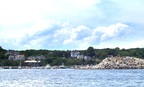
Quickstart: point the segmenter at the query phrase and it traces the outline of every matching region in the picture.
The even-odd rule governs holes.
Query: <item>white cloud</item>
[[[144,11],[143,10],[144,6],[142,5],[143,0],[133,1],[129,0],[125,1],[120,0],[114,1],[116,0],[111,0],[107,1],[103,0],[40,0],[26,0],[22,1],[18,0],[5,0],[0,2],[0,45],[4,46],[7,48],[21,49],[32,48],[61,48],[65,49],[78,48],[86,48],[91,45],[95,46],[104,47],[113,47],[117,46],[126,47],[124,44],[128,43],[128,41],[134,42],[138,37],[140,42],[134,43],[142,47],[142,41],[143,29],[142,31],[143,26],[139,28],[138,27],[144,23],[143,18]],[[130,38],[135,34],[131,32],[128,32],[132,30],[131,27],[136,29],[135,30],[136,35],[135,38]],[[131,47],[135,47],[135,45],[131,45]],[[118,41],[121,40],[121,42]]]
[[[22,31],[20,31],[14,32],[16,31],[12,31],[10,32],[12,33],[7,35],[9,36],[3,39],[1,38],[1,42],[2,44],[6,44],[10,45],[8,47],[15,49],[16,46],[18,50],[19,49],[38,49],[45,48],[45,49],[49,48],[54,49],[54,48],[63,49],[85,49],[89,46],[94,46],[98,48],[113,47],[126,47],[127,45],[130,46],[130,45],[126,44],[125,36],[127,36],[129,39],[128,34],[129,36],[129,29],[131,29],[128,25],[120,23],[115,24],[105,27],[107,26],[100,26],[93,29],[90,28],[84,25],[80,25],[76,27],[72,27],[70,24],[66,23],[51,21],[43,21],[45,22],[40,22],[40,23],[35,25],[30,28],[23,30],[23,34]],[[120,41],[123,39],[125,41]],[[16,36],[19,34],[19,37]],[[136,45],[131,45],[132,46],[130,47],[134,46]],[[4,33],[3,31],[0,33]],[[2,37],[2,34],[0,34],[1,36]],[[37,28],[36,29],[36,30],[33,29]],[[5,32],[6,34],[6,31]]]
[[[93,27],[101,25],[110,25],[119,22],[125,23],[129,22],[136,23],[144,23],[143,18],[144,11],[143,10],[144,6],[143,5],[143,0],[129,0],[125,1],[119,0],[108,0],[110,1],[102,0],[23,0],[25,1],[16,0],[10,1],[12,0],[2,0],[4,1],[0,1],[0,25],[3,26],[10,26],[15,25],[15,26],[27,24],[32,24],[41,20],[46,20],[46,21],[51,19],[54,20],[69,21],[74,24],[78,26],[79,25],[84,25],[88,26],[88,25]]]
[[[106,41],[115,41],[115,39],[120,40],[119,38],[122,36],[125,36],[129,31],[129,26],[121,23],[116,23],[118,24],[114,24],[107,27],[98,27],[92,30],[92,34],[91,32],[90,35],[86,37],[82,40],[79,41],[79,46],[80,48],[84,47],[85,48],[89,46],[93,45],[97,47],[101,47],[102,48],[106,46],[107,48],[108,46],[108,44],[112,45],[112,43],[105,44],[108,42]],[[117,47],[117,45],[114,45],[114,47]],[[104,42],[105,46],[103,44]],[[85,43],[80,43],[83,42]],[[114,43],[116,42],[112,42]]]
[[[96,30],[96,32],[100,32],[103,33],[101,37],[101,41],[106,40],[108,38],[113,38],[123,34],[124,31],[124,33],[127,31],[125,31],[127,28],[129,26],[124,24],[118,23],[117,24],[108,26],[109,27],[98,27]]]
[[[76,43],[75,44],[79,41],[81,40],[81,41],[85,38],[89,36],[90,36],[90,35],[92,31],[91,29],[83,25],[79,26],[75,28],[68,31],[67,32],[68,36],[69,35],[69,38],[65,39],[63,43],[65,44],[69,44],[74,43],[72,44]],[[69,34],[69,33],[70,33],[71,34]]]
[[[37,49],[44,48],[48,48],[55,49],[53,48],[62,49],[85,49],[89,46],[94,46],[97,48],[106,48],[110,47],[111,48],[118,47],[122,48],[137,47],[142,47],[143,45],[142,41],[139,42],[141,43],[134,41],[130,41],[130,44],[128,39],[131,38],[127,32],[129,32],[129,26],[124,24],[119,23],[117,24],[111,25],[107,27],[98,27],[94,29],[91,29],[83,25],[75,28],[68,26],[70,25],[65,26],[61,26],[57,24],[53,24],[50,26],[54,26],[56,25],[60,27],[54,30],[52,31],[54,32],[48,31],[46,31],[50,29],[50,27],[46,28],[48,29],[43,29],[42,31],[38,31],[27,37],[28,36],[21,35],[24,37],[19,37],[18,39],[12,38],[5,39],[5,37],[1,42],[4,44],[9,44],[13,49],[13,47],[15,48],[16,47],[20,49],[30,49],[32,48]],[[83,34],[84,31],[84,36],[79,35],[82,34]],[[44,31],[47,34],[43,34]],[[102,37],[105,36],[105,38]],[[127,39],[124,38],[129,38]]]
[[[6,0],[4,1],[0,1],[0,13],[1,11],[0,18],[0,25],[8,26],[10,25],[27,24],[27,23],[29,24],[35,22],[36,22],[42,19],[46,20],[48,19],[63,20],[67,19],[69,20],[73,20],[74,17],[78,17],[80,12],[81,13],[88,11],[88,9],[93,9],[94,5],[99,3],[101,1],[99,0],[84,0],[86,1],[81,0],[77,1],[77,0],[43,0],[26,0],[22,1],[16,0],[10,1],[12,0]]]
[[[111,25],[107,27],[98,27],[94,29],[91,29],[83,25],[81,26],[79,26],[75,28],[68,28],[68,27],[64,29],[63,28],[59,30],[57,30],[59,31],[54,34],[58,36],[54,38],[58,38],[57,39],[62,41],[60,42],[64,44],[61,45],[64,45],[75,46],[79,48],[86,47],[90,45],[95,45],[100,44],[105,41],[110,40],[114,38],[118,38],[123,35],[128,34],[126,33],[130,30],[128,28],[129,26],[124,24],[119,23],[112,25]]]
[[[51,21],[47,21],[49,22],[41,22],[40,24],[32,26],[31,29],[30,28],[23,30],[23,32],[20,30],[15,33],[15,31],[11,31],[9,36],[10,37],[5,37],[5,41],[3,38],[4,41],[1,42],[5,43],[3,42],[10,44],[11,42],[13,46],[19,46],[19,48],[25,48],[23,47],[30,48],[45,48],[43,47],[49,48],[49,46],[55,46],[61,48],[61,46],[65,48],[69,47],[70,48],[78,48],[87,47],[90,45],[97,45],[108,40],[110,40],[114,38],[117,38],[122,35],[126,33],[128,29],[128,25],[123,24],[119,23],[105,27],[98,27],[94,29],[92,29],[84,25],[81,25],[76,27],[72,27],[70,24],[66,23]],[[12,34],[17,34],[12,37],[11,38]],[[1,35],[2,38],[5,35]],[[8,39],[11,39],[9,42]],[[34,30],[32,31],[28,31],[30,30]],[[16,36],[19,35],[21,36]],[[4,33],[3,31],[2,33]]]

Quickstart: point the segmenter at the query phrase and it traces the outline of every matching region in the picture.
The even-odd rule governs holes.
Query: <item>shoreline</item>
[[[60,66],[52,66],[48,68],[45,68],[45,66],[37,67],[33,67],[25,66],[21,67],[15,66],[8,66],[0,67],[0,69],[74,69],[87,70],[115,70],[113,69],[118,70],[131,69],[144,69],[144,68],[97,68],[96,65],[87,65],[85,66],[67,66],[63,68],[60,68]]]
[[[64,66],[65,65],[61,66],[63,65],[57,66],[51,66],[48,64],[45,66],[1,66],[0,69],[144,69],[144,60],[139,58],[131,57],[110,57],[106,58],[99,63],[100,64],[92,65],[80,65]]]

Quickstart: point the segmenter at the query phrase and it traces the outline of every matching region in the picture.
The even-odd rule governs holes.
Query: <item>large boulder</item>
[[[111,58],[106,58],[100,63],[94,67],[92,68],[103,69],[143,69],[144,67],[144,60],[139,58],[131,57],[109,57]]]

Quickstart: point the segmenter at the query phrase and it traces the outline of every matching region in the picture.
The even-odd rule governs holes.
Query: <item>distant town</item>
[[[66,50],[68,51],[62,50],[36,50],[32,49],[23,51],[11,50],[6,50],[1,47],[0,48],[0,67],[9,68],[10,65],[12,69],[13,68],[18,68],[25,67],[29,68],[33,67],[56,66],[65,66],[69,67],[78,65],[76,66],[94,65],[98,64],[104,59],[108,57],[116,57],[125,56],[137,57],[143,59],[144,57],[144,48],[137,48],[125,49],[121,49],[117,47],[113,49],[108,48],[102,49],[96,49],[91,46],[87,48],[89,49],[83,50]]]

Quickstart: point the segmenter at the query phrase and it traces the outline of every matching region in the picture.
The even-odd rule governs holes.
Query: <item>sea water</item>
[[[69,69],[0,69],[0,87],[144,87],[144,70],[142,69],[125,69],[107,70],[98,70],[100,69],[94,70],[87,70]]]

